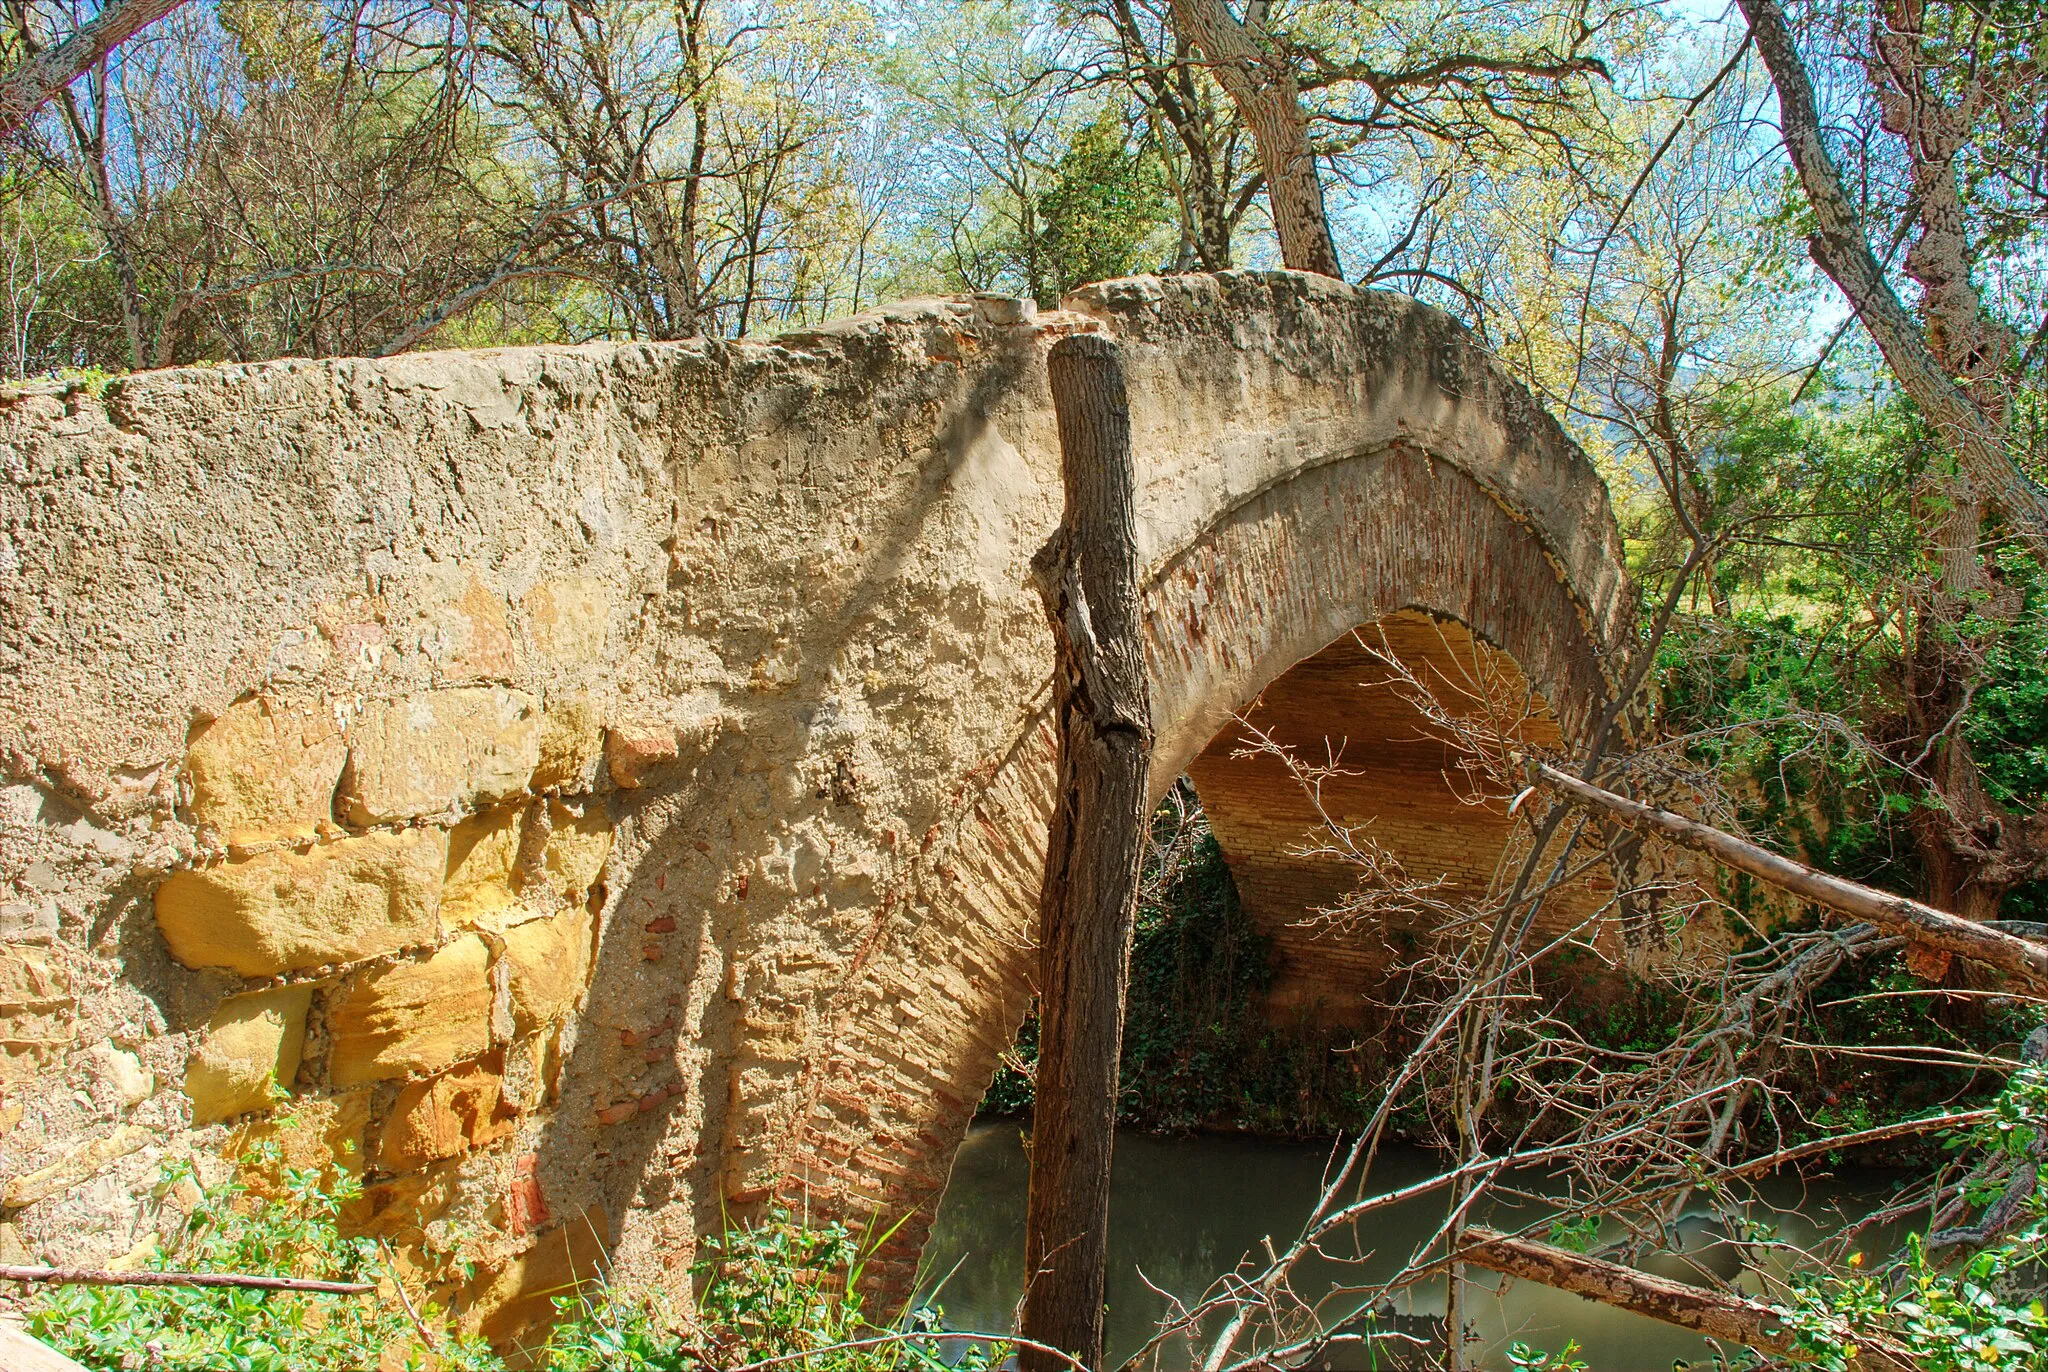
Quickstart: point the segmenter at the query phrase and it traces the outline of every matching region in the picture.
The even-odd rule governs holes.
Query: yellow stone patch
[[[401,821],[499,801],[524,791],[539,762],[540,710],[533,697],[498,686],[431,691],[368,706],[349,733],[349,760],[341,784],[341,806],[349,823],[360,826]]]
[[[243,845],[273,838],[311,836],[321,822],[333,820],[333,797],[348,751],[332,712],[316,704],[288,708],[258,697],[238,704],[203,727],[192,739],[185,766],[189,813],[195,824],[216,826],[229,844]]]
[[[590,969],[591,917],[585,909],[573,906],[554,917],[525,923],[504,932],[503,956],[508,966],[511,1008],[516,1033],[523,1036],[532,1033],[572,1008],[582,993]]]
[[[301,1064],[311,987],[287,987],[229,999],[222,1004],[209,1023],[199,1047],[187,1063],[183,1090],[192,1102],[194,1126],[204,1125],[245,1113],[272,1108],[277,1089],[289,1090]]]
[[[605,651],[611,594],[603,582],[591,577],[571,577],[540,583],[522,601],[529,645],[540,661],[560,668],[600,664]]]
[[[348,1086],[438,1070],[481,1053],[489,1046],[492,993],[488,978],[489,952],[482,939],[472,933],[457,939],[425,960],[357,974],[336,996],[329,1009],[330,1077],[337,1085]]]
[[[447,835],[440,830],[425,829],[344,839],[300,852],[279,851],[173,875],[156,890],[155,914],[174,958],[189,967],[223,967],[252,976],[363,959],[438,940],[441,928],[438,908],[447,862]]]
[[[575,695],[549,705],[544,713],[540,730],[539,761],[530,784],[534,790],[588,791],[594,784],[603,751],[603,730],[596,710],[586,697]]]
[[[486,811],[465,820],[449,833],[449,867],[444,884],[441,907],[443,921],[451,927],[493,923],[492,917],[519,903],[513,882],[523,827],[524,807],[515,806]]]
[[[15,944],[0,944],[0,1087],[28,1079],[43,1060],[72,1041],[77,1033],[70,974],[44,949]]]
[[[476,1278],[467,1305],[480,1333],[494,1342],[502,1342],[523,1331],[554,1318],[554,1298],[573,1295],[582,1284],[599,1279],[608,1266],[609,1229],[603,1209],[595,1206],[540,1237],[532,1248],[494,1273],[484,1272]]]

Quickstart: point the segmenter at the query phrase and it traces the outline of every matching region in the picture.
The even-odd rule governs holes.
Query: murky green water
[[[1124,1132],[1118,1140],[1113,1181],[1108,1321],[1112,1357],[1121,1359],[1149,1338],[1171,1295],[1190,1302],[1268,1236],[1283,1247],[1315,1203],[1329,1147],[1218,1136],[1163,1138]],[[938,1299],[952,1328],[1000,1332],[1010,1328],[1020,1288],[1028,1166],[1018,1124],[997,1121],[976,1126],[961,1150],[926,1256],[933,1278],[946,1277]],[[1598,1372],[1660,1372],[1679,1360],[1703,1358],[1711,1345],[1681,1331],[1524,1282],[1514,1282],[1503,1297],[1476,1291],[1466,1317],[1483,1342],[1467,1347],[1475,1364],[1506,1369],[1505,1349],[1515,1339],[1553,1350],[1574,1337]],[[1787,1181],[1766,1186],[1762,1195],[1784,1240],[1803,1244],[1841,1225],[1843,1214],[1862,1214],[1890,1193],[1891,1177],[1868,1175],[1806,1183]],[[1444,1201],[1429,1196],[1378,1212],[1365,1222],[1366,1278],[1385,1278],[1441,1222]],[[1371,1177],[1374,1193],[1428,1177],[1441,1169],[1437,1156],[1414,1148],[1387,1148]],[[1443,1289],[1417,1290],[1402,1312],[1441,1315]],[[1335,1268],[1308,1271],[1297,1289],[1328,1290]],[[1495,1210],[1493,1223],[1522,1224],[1534,1217]],[[1368,1365],[1361,1351],[1333,1360],[1338,1368]],[[1723,1247],[1702,1260],[1731,1262],[1736,1255]],[[1185,1352],[1163,1359],[1167,1368],[1186,1365]],[[1345,1281],[1356,1285],[1360,1269],[1352,1268]]]

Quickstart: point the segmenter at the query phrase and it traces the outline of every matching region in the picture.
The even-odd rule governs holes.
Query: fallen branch
[[[2048,948],[1908,898],[1833,876],[1699,822],[1607,791],[1538,761],[1532,764],[1533,778],[1581,804],[1604,810],[1631,827],[1651,829],[1676,843],[1707,855],[1725,866],[1832,909],[1930,947],[1992,966],[2039,993],[2048,994]]]
[[[288,1277],[219,1273],[154,1272],[150,1271],[123,1272],[110,1270],[0,1264],[0,1280],[77,1285],[207,1287],[229,1287],[345,1295],[371,1294],[376,1290],[375,1284],[325,1281]]]
[[[1526,1238],[1470,1226],[1464,1231],[1468,1244],[1457,1255],[1467,1264],[1560,1290],[1711,1337],[1797,1362],[1812,1359],[1784,1329],[1784,1313],[1771,1305],[1678,1282]],[[1864,1356],[1857,1365],[1887,1372],[1911,1372],[1915,1365],[1908,1355],[1864,1334],[1855,1339]]]

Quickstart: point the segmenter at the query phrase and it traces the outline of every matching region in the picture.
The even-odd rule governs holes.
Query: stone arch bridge
[[[1130,379],[1160,787],[1192,768],[1249,903],[1281,933],[1283,989],[1338,1015],[1368,963],[1282,928],[1337,877],[1287,855],[1303,826],[1280,786],[1228,748],[1232,716],[1261,698],[1277,728],[1348,737],[1352,812],[1378,814],[1395,849],[1465,880],[1499,848],[1500,817],[1447,799],[1442,756],[1366,686],[1349,631],[1376,624],[1439,665],[1504,652],[1576,737],[1611,696],[1633,612],[1605,487],[1589,462],[1455,323],[1410,300],[1295,274],[1113,281],[1033,318],[1014,301],[918,300],[770,342],[618,344],[190,369],[0,393],[0,879],[0,1242],[9,1252],[97,1262],[125,1251],[153,1219],[147,1188],[167,1156],[219,1157],[258,1135],[366,1178],[350,1221],[384,1238],[495,1336],[546,1313],[548,1291],[596,1260],[674,1281],[725,1207],[784,1191],[845,1214],[929,1212],[978,1098],[1023,1014],[1052,763],[1045,714],[1050,645],[1026,565],[1058,520],[1058,457],[1042,357],[1058,335],[1104,329],[1120,341]],[[887,1251],[914,1255],[925,1221],[913,1217]]]

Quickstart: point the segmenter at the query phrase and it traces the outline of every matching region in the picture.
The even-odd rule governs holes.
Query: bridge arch
[[[1420,612],[1505,655],[1539,693],[1566,739],[1580,742],[1615,692],[1629,641],[1629,595],[1604,482],[1545,414],[1451,321],[1406,299],[1357,293],[1308,276],[1231,277],[1107,283],[1066,302],[1107,326],[1123,347],[1131,383],[1147,639],[1156,739],[1152,787],[1157,796],[1201,758],[1220,775],[1236,716],[1293,669],[1346,642],[1356,630]],[[812,1058],[799,1114],[764,1172],[797,1193],[862,1188],[886,1214],[913,1213],[896,1240],[899,1259],[910,1262],[968,1120],[1027,1006],[1032,974],[1029,947],[1054,768],[1042,702],[1032,702],[1012,750],[963,800],[964,817],[928,896],[936,916],[844,991],[830,1041]],[[905,1026],[887,1011],[933,983],[958,989],[957,1014],[917,1019],[888,1106],[862,1087],[906,1048]],[[1231,800],[1219,794],[1207,802],[1228,856],[1234,857]],[[875,1193],[876,1139],[893,1140],[894,1186]],[[915,1131],[886,1118],[889,1104],[920,1121]]]
[[[737,1205],[780,1194],[829,1213],[897,1221],[884,1261],[910,1263],[982,1090],[1024,1011],[1052,766],[1044,703],[1049,642],[1025,567],[1058,518],[1058,462],[1042,354],[1063,333],[1106,329],[1123,348],[1130,385],[1160,790],[1258,693],[1355,627],[1415,609],[1454,620],[1513,658],[1575,737],[1610,698],[1630,639],[1631,596],[1604,484],[1585,457],[1454,321],[1409,299],[1285,272],[1107,282],[1032,320],[1007,301],[917,301],[768,343],[615,344],[154,372],[93,392],[53,384],[1,395],[0,748],[10,787],[0,813],[0,873],[51,891],[78,975],[60,985],[43,958],[0,945],[0,984],[44,987],[27,1013],[71,1026],[7,1079],[43,1132],[8,1165],[38,1168],[106,1126],[71,1103],[92,1044],[134,1024],[157,1090],[130,1111],[184,1148],[232,1147],[218,1116],[259,1124],[267,1093],[218,1089],[268,1072],[370,1171],[362,1222],[434,1263],[459,1256],[483,1275],[436,1292],[502,1335],[547,1312],[552,1288],[593,1260],[680,1282],[700,1236]],[[223,1031],[258,1006],[304,1044],[262,1062],[232,1060]],[[38,1201],[83,1244],[128,1230],[121,1205],[71,1212],[57,1193]],[[126,1195],[147,1195],[142,1154],[105,1164]]]

